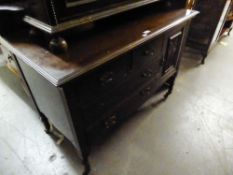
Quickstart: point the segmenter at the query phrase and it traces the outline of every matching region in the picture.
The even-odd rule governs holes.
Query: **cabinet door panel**
[[[164,65],[163,69],[163,73],[166,73],[171,67],[176,68],[178,60],[179,60],[180,51],[183,35],[183,29],[180,29],[180,30],[173,32],[169,33],[169,34],[167,38],[167,43],[165,51]]]

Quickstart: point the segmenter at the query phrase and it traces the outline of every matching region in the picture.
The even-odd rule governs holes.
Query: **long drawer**
[[[94,142],[101,140],[105,136],[110,133],[125,120],[130,117],[133,113],[135,113],[137,109],[153,95],[158,89],[160,85],[159,80],[155,79],[153,81],[146,85],[142,88],[139,89],[127,99],[123,102],[105,114],[103,119],[93,125],[87,129],[87,133],[88,133],[90,139]]]
[[[150,41],[141,46],[140,46],[132,51],[134,62],[134,68],[138,70],[139,70],[143,67],[150,67],[150,65],[157,65],[162,63],[163,53],[163,49],[164,35],[162,35]]]

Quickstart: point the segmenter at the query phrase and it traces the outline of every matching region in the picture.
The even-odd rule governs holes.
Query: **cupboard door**
[[[183,34],[183,29],[177,31],[169,33],[167,39],[167,41],[165,49],[165,56],[163,62],[164,64],[163,69],[163,73],[164,73],[168,72],[170,68],[175,68],[175,70],[179,59],[181,46],[182,42]]]

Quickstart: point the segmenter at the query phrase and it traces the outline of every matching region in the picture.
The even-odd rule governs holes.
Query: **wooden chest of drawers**
[[[119,120],[129,115],[155,93],[158,88],[170,78],[175,76],[177,72],[177,68],[182,42],[185,25],[183,24],[161,35],[150,40],[144,44],[108,63],[99,68],[98,68],[83,76],[68,83],[63,87],[66,98],[69,105],[72,116],[74,116],[74,120],[76,121],[76,115],[78,120],[78,116],[82,116],[88,132],[95,128],[95,126],[102,122],[106,125],[99,128],[109,129],[118,123]],[[121,111],[122,105],[127,109]],[[112,124],[108,124],[110,120],[114,120]],[[96,136],[100,134],[95,131]],[[135,95],[136,99],[131,100]],[[121,114],[116,114],[118,110]],[[135,105],[131,103],[135,101]],[[130,105],[133,110],[131,112]]]
[[[0,38],[2,44],[3,50],[7,50],[14,55],[20,69],[43,121],[49,120],[62,134],[71,141],[88,169],[88,164],[87,157],[90,151],[90,143],[95,138],[103,134],[107,134],[116,126],[133,114],[142,104],[156,93],[164,84],[168,85],[168,92],[166,96],[172,92],[173,85],[178,72],[179,65],[181,54],[186,38],[189,24],[191,20],[198,12],[183,9],[159,14],[151,13],[131,21],[114,26],[109,28],[103,32],[99,30],[94,31],[92,35],[83,37],[78,37],[66,55],[54,55],[36,44],[32,44],[26,40],[22,41],[22,39],[17,42]],[[115,37],[111,40],[109,36],[121,36],[126,38]]]

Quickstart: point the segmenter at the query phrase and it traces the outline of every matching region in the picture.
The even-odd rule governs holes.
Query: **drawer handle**
[[[146,88],[140,92],[140,94],[141,96],[150,95],[151,93],[152,88],[150,86]]]
[[[152,77],[153,71],[149,69],[144,71],[141,73],[142,78],[143,77],[144,78],[148,78]]]
[[[108,121],[104,121],[106,122],[103,124],[105,124],[105,128],[108,129],[109,129],[116,125],[117,123],[117,116],[115,115],[113,115],[106,120]]]
[[[145,50],[144,53],[145,56],[154,56],[155,54],[156,53],[152,50]]]
[[[106,85],[111,83],[113,80],[113,72],[108,72],[104,73],[100,78],[100,81],[102,86],[106,86]]]

